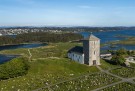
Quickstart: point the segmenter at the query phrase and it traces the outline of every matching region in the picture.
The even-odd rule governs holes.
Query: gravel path
[[[30,51],[30,49],[28,49],[29,57],[29,62],[31,59],[32,55]]]

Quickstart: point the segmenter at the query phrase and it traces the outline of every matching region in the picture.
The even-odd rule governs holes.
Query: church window
[[[94,42],[94,47],[96,47],[96,42]]]
[[[96,53],[96,51],[94,51],[94,56]]]

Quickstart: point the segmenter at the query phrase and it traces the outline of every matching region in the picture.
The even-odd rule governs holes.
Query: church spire
[[[90,35],[89,33],[89,36],[83,40],[92,40],[90,41],[100,40],[100,39],[93,35],[92,31]]]

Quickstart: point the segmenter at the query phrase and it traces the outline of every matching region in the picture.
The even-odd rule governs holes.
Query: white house
[[[1,32],[0,35],[1,36],[2,36]]]
[[[83,47],[77,46],[74,47],[68,51],[68,58],[72,59],[73,60],[82,64],[84,64],[84,58]]]

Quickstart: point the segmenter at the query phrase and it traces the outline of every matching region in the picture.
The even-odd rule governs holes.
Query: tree
[[[126,49],[122,48],[123,49],[118,49],[120,50],[116,51],[116,55],[121,55],[126,56],[127,54],[127,53]]]
[[[123,65],[126,60],[125,60],[124,56],[120,55],[114,55],[111,60],[118,64],[119,65]]]

